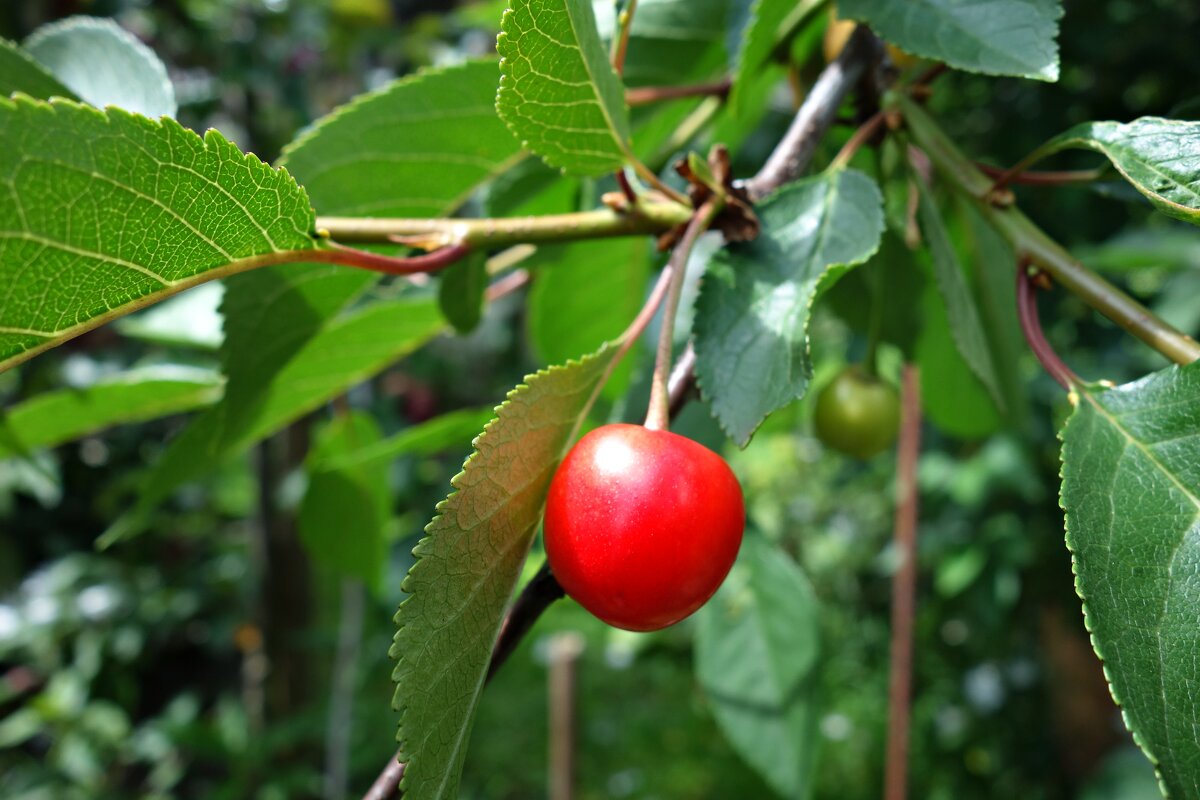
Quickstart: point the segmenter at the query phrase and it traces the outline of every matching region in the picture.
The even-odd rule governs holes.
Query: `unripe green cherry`
[[[861,459],[867,459],[889,448],[896,439],[900,422],[900,406],[898,393],[894,386],[875,375],[870,374],[859,365],[850,365],[819,393],[816,403],[814,422],[818,438],[829,447]]]

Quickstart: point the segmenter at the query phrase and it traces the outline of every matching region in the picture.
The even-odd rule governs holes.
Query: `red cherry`
[[[636,631],[658,630],[691,615],[713,595],[733,565],[741,542],[745,522],[742,490],[731,469],[719,455],[690,439],[668,432],[627,424],[609,424],[584,436],[567,455],[551,482],[543,533],[551,570],[567,593],[594,615],[613,626]]]

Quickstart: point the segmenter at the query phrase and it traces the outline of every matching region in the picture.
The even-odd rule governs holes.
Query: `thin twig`
[[[899,563],[893,579],[892,593],[888,731],[885,767],[884,800],[906,800],[912,674],[913,640],[916,600],[918,501],[917,469],[920,446],[921,412],[918,366],[906,363],[901,377],[902,417],[897,456],[896,499],[894,523],[894,546]]]
[[[668,383],[669,412],[672,419],[678,415],[691,397],[692,391],[695,387],[695,376],[696,354],[692,343],[690,340],[677,360],[671,372]]]
[[[622,76],[634,16],[637,6],[637,0],[629,0],[627,7],[622,10],[618,18],[618,32],[613,44],[612,64],[617,74]]]
[[[1018,316],[1024,337],[1043,368],[1068,392],[1072,391],[1073,386],[1081,384],[1082,380],[1063,362],[1046,339],[1041,326],[1037,308],[1035,278],[1029,271],[1028,262],[1023,258],[1016,271]]]
[[[978,162],[973,162],[979,170],[990,177],[997,179],[992,191],[1000,190],[1009,184],[1040,185],[1063,185],[1092,182],[1100,178],[1106,170],[1105,166],[1089,170],[1027,171],[1012,174],[1009,170]]]
[[[320,217],[316,218],[316,229],[333,240],[343,243],[400,243],[429,250],[454,245],[500,248],[520,244],[532,244],[635,235],[659,234],[688,221],[693,211],[685,197],[683,205],[678,202],[642,201],[633,209],[621,212],[606,208],[565,214],[504,218],[408,218]]]
[[[631,106],[641,106],[671,100],[695,97],[716,97],[724,100],[729,94],[731,87],[731,81],[728,77],[721,80],[707,83],[673,86],[660,86],[631,88],[626,91],[626,103]]]
[[[296,260],[325,262],[354,267],[391,275],[408,275],[436,272],[446,268],[459,261],[470,252],[470,247],[460,244],[443,247],[429,253],[411,257],[397,258],[346,247],[332,242],[330,248],[302,256]]]
[[[885,121],[885,114],[881,109],[870,116],[850,137],[830,163],[829,167],[831,171],[843,168],[848,164],[858,150],[875,135]]]

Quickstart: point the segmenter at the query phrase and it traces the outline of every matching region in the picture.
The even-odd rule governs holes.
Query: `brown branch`
[[[744,183],[752,201],[758,201],[784,184],[797,179],[807,167],[820,140],[836,118],[842,101],[871,65],[877,62],[882,52],[882,47],[878,39],[864,26],[859,26],[837,58],[825,68],[806,96],[788,130],[759,173]]]
[[[294,260],[322,262],[354,267],[391,275],[409,275],[435,272],[446,268],[465,257],[470,250],[468,246],[459,244],[442,247],[432,252],[417,256],[401,258],[387,256],[331,243],[330,249],[302,253]]]
[[[905,800],[907,787],[907,770],[910,717],[914,624],[916,599],[918,499],[917,469],[920,446],[921,411],[918,367],[906,363],[902,377],[902,422],[897,453],[896,503],[894,525],[894,546],[899,563],[893,579],[892,595],[888,731],[886,752],[884,800]]]
[[[647,105],[670,100],[697,97],[717,97],[724,100],[728,95],[731,88],[731,81],[728,77],[722,80],[706,83],[676,86],[660,86],[631,88],[626,91],[626,100],[629,106]]]

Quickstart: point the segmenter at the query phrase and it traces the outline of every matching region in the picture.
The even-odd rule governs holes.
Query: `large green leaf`
[[[1200,680],[1200,542],[1200,366],[1200,361],[1184,367],[1173,367],[1108,391],[1094,386],[1079,391],[1076,408],[1063,429],[1062,505],[1066,513],[1067,543],[1072,553],[1077,588],[1096,652],[1103,661],[1113,695],[1135,739],[1157,767],[1164,790],[1174,800],[1200,799],[1200,705],[1196,702]]]
[[[69,388],[44,393],[5,410],[0,417],[0,458],[26,454],[38,448],[52,447],[119,424],[127,424],[192,410],[212,404],[222,396],[223,379],[212,371],[170,366],[158,366],[133,370],[80,389]]]
[[[1056,39],[1062,10],[1060,0],[915,0],[909,3],[890,0],[839,0],[838,9],[840,16],[866,22],[881,36],[908,52],[941,61],[960,69],[988,74],[1017,76],[1049,81],[1056,81],[1060,72]]]
[[[295,259],[319,246],[312,235],[313,214],[304,191],[285,172],[273,170],[211,130],[202,138],[169,119],[154,121],[112,108],[106,112],[60,99],[51,104],[19,98],[0,102],[0,242],[0,371],[114,318],[204,281],[274,262]]]
[[[577,432],[614,360],[616,348],[607,346],[584,360],[530,375],[497,410],[497,417],[475,441],[475,451],[452,482],[455,491],[441,504],[414,553],[417,559],[402,586],[409,595],[395,616],[398,627],[391,653],[397,659],[395,705],[402,715],[399,729],[400,757],[406,765],[402,786],[405,796],[422,800],[454,800],[478,702],[506,605],[516,585],[533,535],[540,521],[550,479]]]
[[[519,161],[522,156],[519,145],[496,114],[495,101],[497,74],[496,61],[474,61],[442,69],[423,71],[356,99],[328,115],[286,147],[280,162],[304,185],[319,213],[328,215],[425,217],[441,215],[461,205],[473,190]]]
[[[919,193],[918,214],[922,230],[931,254],[935,280],[945,303],[951,333],[956,347],[971,370],[988,390],[998,409],[1004,410],[1004,398],[996,372],[991,350],[971,288],[963,272],[935,200],[929,188],[921,178],[915,177]]]
[[[111,19],[76,16],[41,27],[26,40],[24,47],[28,53],[81,99],[99,109],[112,104],[131,112],[153,117],[175,115],[177,106],[174,89],[164,65],[153,51]]]
[[[742,446],[769,413],[805,394],[811,375],[807,343],[807,328],[811,306],[818,294],[852,266],[863,262],[877,250],[884,225],[881,194],[874,182],[858,171],[846,170],[815,176],[785,187],[758,206],[763,231],[757,239],[720,250],[708,266],[697,303],[694,327],[698,381],[723,428]]]
[[[599,175],[619,169],[629,158],[629,121],[622,83],[612,68],[597,31],[591,0],[514,0],[503,16],[497,48],[502,58],[500,68],[502,75],[496,99],[496,110],[523,144],[550,164],[574,175]]]
[[[78,99],[68,88],[64,86],[15,43],[0,38],[0,94],[6,97],[16,92],[22,92],[34,98],[47,100],[54,96],[69,99]]]
[[[378,589],[387,557],[386,524],[390,515],[390,495],[387,462],[362,462],[352,466],[332,463],[359,449],[378,443],[382,437],[378,425],[368,413],[356,411],[337,417],[319,431],[307,461],[308,483],[298,516],[299,531],[307,549],[315,562],[342,575],[361,579],[369,588]]]
[[[172,443],[151,472],[134,509],[119,520],[104,534],[102,544],[109,544],[144,529],[149,512],[179,486],[206,474],[225,460],[243,452],[254,443],[308,413],[417,348],[441,331],[444,324],[434,301],[380,301],[329,322],[315,337],[271,342],[288,355],[283,359],[269,347],[259,346],[257,361],[249,354],[236,361],[237,368],[230,372],[224,400],[197,418]],[[270,308],[271,295],[265,295],[261,301]],[[315,286],[331,285],[318,281]]]
[[[814,760],[819,742],[818,661],[819,652],[818,603],[803,572],[786,554],[757,537],[746,538],[736,565],[714,598],[698,613],[695,643],[697,676],[718,722],[733,747],[782,797],[805,798],[812,781]]]
[[[1200,121],[1186,121],[1144,117],[1128,123],[1107,122],[1091,122],[1080,124],[1049,141],[1038,150],[1036,156],[1043,157],[1067,148],[1082,148],[1102,153],[1131,184],[1160,210],[1173,217],[1200,225]]]

